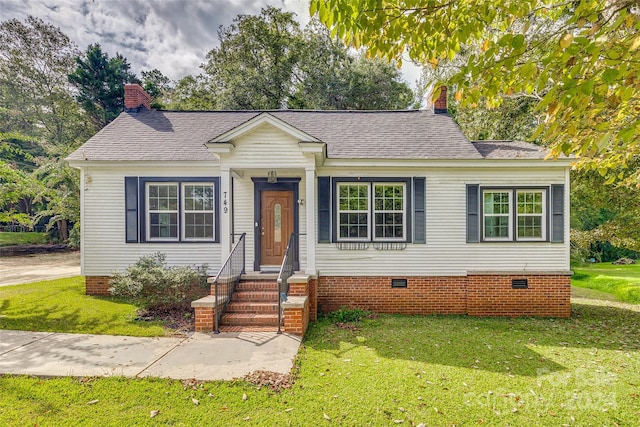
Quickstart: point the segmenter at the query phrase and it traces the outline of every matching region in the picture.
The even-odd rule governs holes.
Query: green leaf
[[[602,77],[603,82],[604,82],[609,85],[613,84],[618,76],[619,72],[617,69],[613,68],[608,68],[603,72]]]
[[[525,38],[524,35],[520,34],[518,34],[513,38],[511,42],[511,46],[515,49],[521,49],[524,45]]]

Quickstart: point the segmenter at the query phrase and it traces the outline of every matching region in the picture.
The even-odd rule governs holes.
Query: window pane
[[[150,237],[155,238],[177,238],[177,213],[153,213],[149,215],[150,221]]]
[[[509,214],[509,192],[484,192],[484,214]]]
[[[542,214],[543,208],[543,195],[541,191],[536,191],[534,192],[518,192],[518,214]]]
[[[509,238],[509,216],[485,216],[485,238]]]
[[[518,217],[518,238],[542,238],[542,216],[525,216],[523,217]]]

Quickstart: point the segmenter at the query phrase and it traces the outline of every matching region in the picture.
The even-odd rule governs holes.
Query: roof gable
[[[229,142],[251,132],[262,125],[267,124],[272,126],[288,134],[302,142],[320,142],[318,139],[300,130],[286,122],[273,116],[267,112],[263,112],[244,123],[229,130],[207,142],[210,143],[218,143]]]

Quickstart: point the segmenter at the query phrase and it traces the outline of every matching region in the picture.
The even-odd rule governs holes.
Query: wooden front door
[[[261,192],[261,219],[260,223],[261,231],[261,254],[260,265],[279,265],[282,263],[290,235],[294,230],[294,202],[293,191],[276,191],[266,190]]]

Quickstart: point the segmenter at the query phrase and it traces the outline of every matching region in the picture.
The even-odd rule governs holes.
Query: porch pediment
[[[267,112],[263,112],[257,116],[238,126],[208,141],[207,145],[211,147],[211,144],[224,143],[229,143],[244,135],[249,133],[263,125],[268,124],[284,132],[300,142],[321,142],[320,140],[275,117]]]
[[[229,167],[238,168],[291,167],[307,167],[314,164],[322,164],[326,156],[326,144],[309,134],[304,132],[269,113],[265,112],[207,142],[208,150],[221,156],[221,162]]]

